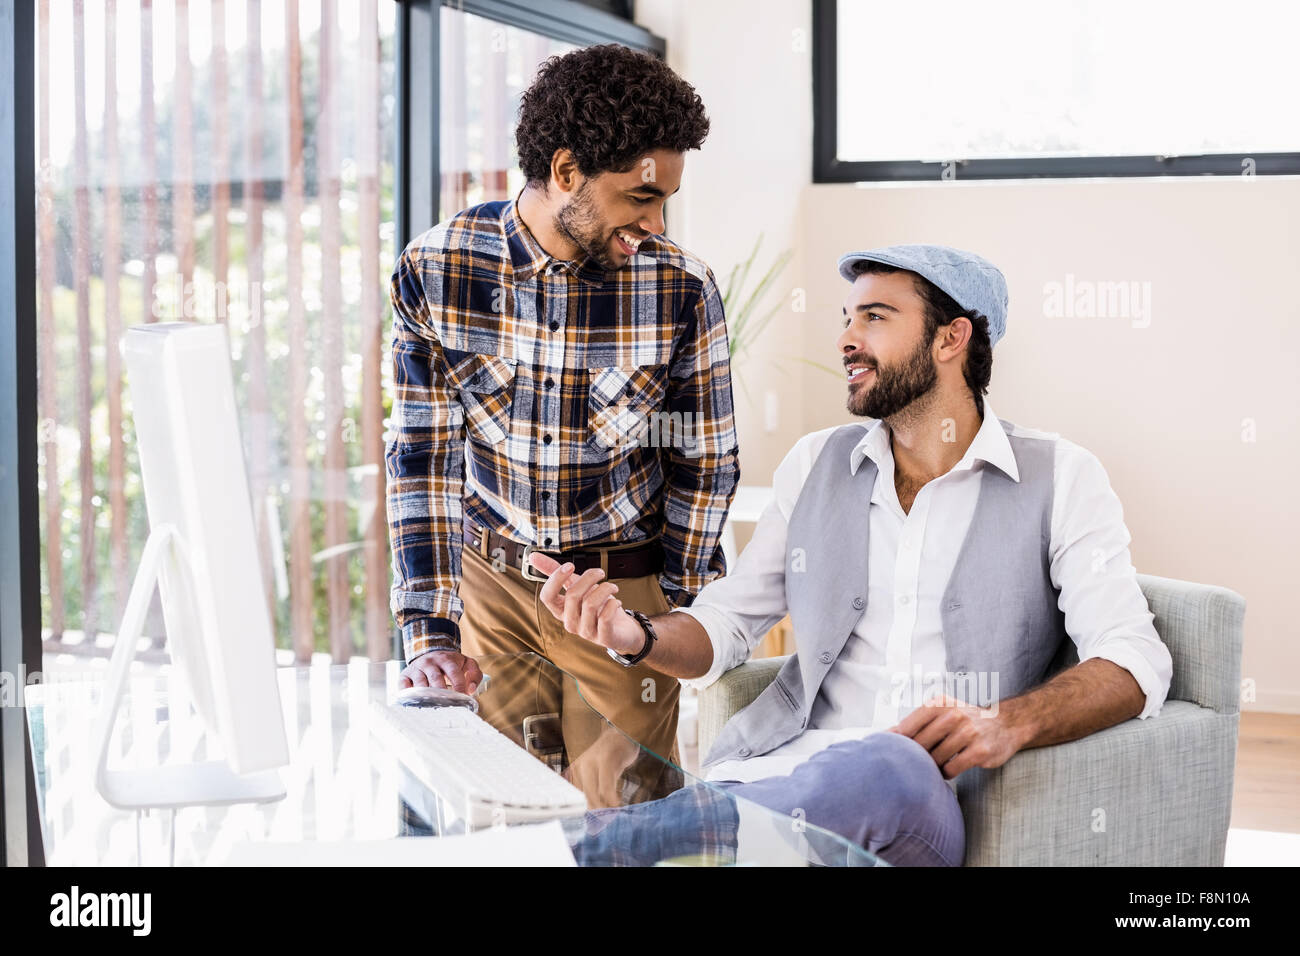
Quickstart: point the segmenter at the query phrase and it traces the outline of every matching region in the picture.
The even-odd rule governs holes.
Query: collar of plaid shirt
[[[484,203],[465,210],[413,240],[400,259],[391,285],[394,308],[394,435],[387,450],[389,527],[394,557],[393,611],[407,644],[408,659],[438,644],[458,645],[461,512],[504,536],[549,550],[568,550],[596,543],[631,543],[660,534],[666,555],[660,583],[673,605],[688,605],[704,584],[726,571],[718,539],[739,478],[726,331],[720,294],[708,266],[664,236],[649,237],[624,268],[606,272],[587,257],[566,261],[549,256],[524,225],[513,200]]]
[[[558,269],[564,269],[589,286],[599,287],[609,281],[609,275],[587,255],[575,260],[559,260],[547,253],[536,239],[518,214],[517,197],[507,204],[504,218],[505,236],[513,268],[514,282],[528,282],[552,264]],[[637,254],[653,254],[653,246],[643,253],[639,249]]]

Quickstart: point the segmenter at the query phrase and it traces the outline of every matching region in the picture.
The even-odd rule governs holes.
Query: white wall
[[[795,248],[796,260],[783,272],[780,297],[788,299],[791,289],[801,283],[797,220],[802,192],[811,179],[810,3],[806,0],[637,0],[637,21],[667,39],[668,63],[695,86],[710,116],[711,130],[701,151],[688,153],[681,191],[667,206],[670,235],[709,263],[721,287],[734,265],[748,257],[760,232],[764,238],[757,265],[766,266],[783,248]],[[743,484],[765,485],[787,449],[804,431],[800,393],[784,376],[800,377],[801,364],[788,359],[787,323],[778,315],[754,354],[732,367]],[[765,395],[771,389],[778,399],[776,429],[766,430]]]
[[[766,432],[759,410],[736,388],[744,484],[766,484],[776,463],[800,434],[846,420],[843,381],[802,365],[785,380],[771,375],[766,357],[796,355],[833,365],[845,284],[834,269],[837,256],[852,249],[910,241],[936,242],[979,251],[1007,274],[1011,303],[1007,335],[996,348],[989,402],[1002,418],[1066,435],[1099,455],[1124,506],[1135,566],[1143,572],[1229,586],[1248,600],[1243,676],[1255,680],[1257,700],[1244,708],[1300,713],[1300,692],[1290,679],[1300,671],[1300,627],[1290,599],[1297,584],[1300,508],[1294,488],[1300,465],[1300,179],[1292,177],[953,182],[889,185],[811,185],[811,85],[809,56],[792,50],[792,31],[810,25],[809,3],[640,0],[638,18],[669,40],[669,62],[697,87],[712,115],[715,129],[701,155],[689,158],[682,194],[670,207],[674,234],[722,272],[748,249],[759,230],[799,252],[785,288],[806,288],[807,313],[779,315],[759,350],[764,359],[737,368],[752,392],[780,388],[782,416],[776,431]],[[1078,281],[1150,283],[1150,318],[1053,318],[1045,314],[1045,286],[1071,275]]]

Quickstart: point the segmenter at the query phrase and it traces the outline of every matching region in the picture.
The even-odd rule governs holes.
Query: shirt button
[[[902,605],[907,605],[910,601],[910,596],[906,594],[899,596],[899,603]]]
[[[544,540],[544,545],[549,546],[552,542],[552,538],[547,536]]]
[[[834,656],[829,651],[824,651],[819,656],[819,661],[824,664],[830,664],[834,660]]]
[[[855,597],[852,602],[853,609],[862,610],[865,606],[865,600],[861,597]]]
[[[550,496],[550,491],[542,491],[541,496],[542,500],[547,500]]]
[[[553,441],[552,437],[549,433],[543,436],[543,442],[548,445]]]
[[[551,321],[549,325],[550,330],[554,331],[558,330],[559,326],[559,321]]]
[[[554,380],[548,377],[544,384],[546,388],[550,388],[554,386]]]
[[[747,758],[752,753],[751,749],[746,746],[742,746],[737,752],[738,756],[742,758]]]

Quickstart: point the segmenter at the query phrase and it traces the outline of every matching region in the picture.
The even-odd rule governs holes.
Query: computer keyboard
[[[388,705],[376,700],[371,702],[371,731],[421,783],[439,795],[454,815],[466,821],[470,830],[492,825],[534,822],[583,814],[588,805],[582,792],[466,707],[408,707]]]

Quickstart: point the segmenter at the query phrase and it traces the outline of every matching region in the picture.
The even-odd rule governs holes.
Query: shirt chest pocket
[[[616,448],[645,443],[652,434],[652,418],[660,411],[667,391],[667,365],[594,367],[588,369],[590,382],[588,399],[589,443],[604,448]]]
[[[491,444],[499,443],[508,436],[516,371],[518,360],[480,353],[459,353],[443,350],[448,359],[447,378],[459,391],[468,431],[479,440]]]

